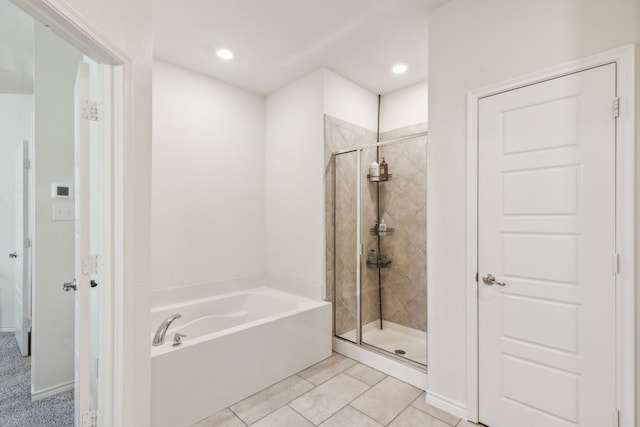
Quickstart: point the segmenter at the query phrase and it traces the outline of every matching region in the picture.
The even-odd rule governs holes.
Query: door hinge
[[[476,282],[480,281],[479,280],[479,274],[480,273],[476,272],[475,279]]]
[[[82,427],[97,427],[98,425],[98,414],[97,410],[90,410],[82,415]]]
[[[613,110],[613,116],[614,118],[618,118],[620,113],[620,99],[621,98],[618,97],[614,98],[612,106]]]
[[[98,256],[90,256],[82,258],[82,273],[87,276],[93,275],[98,273]]]
[[[613,427],[619,427],[619,411],[618,409],[614,409],[613,414]]]
[[[616,275],[620,273],[620,258],[619,254],[615,253],[613,257],[613,274]]]
[[[24,159],[24,168],[25,170],[29,170],[31,167],[31,163],[29,159]]]
[[[24,248],[30,248],[32,244],[31,239],[29,238],[24,238]]]
[[[81,115],[83,119],[91,121],[99,121],[102,117],[102,106],[97,102],[88,100],[83,102],[81,111]]]

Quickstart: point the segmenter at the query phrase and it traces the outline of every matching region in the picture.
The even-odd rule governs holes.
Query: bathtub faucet
[[[173,321],[182,317],[179,313],[171,316],[164,321],[162,323],[157,330],[154,336],[153,341],[153,346],[158,346],[163,344],[164,342],[165,335],[169,327]]]

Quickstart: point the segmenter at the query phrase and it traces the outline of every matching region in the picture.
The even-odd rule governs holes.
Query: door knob
[[[487,274],[483,276],[483,282],[487,285],[493,285],[504,286],[507,284],[505,283],[497,282],[495,277],[491,274]]]
[[[63,290],[68,292],[68,291],[72,290],[76,291],[77,289],[76,279],[74,277],[73,281],[69,282],[63,284]]]
[[[9,258],[17,258],[18,256],[17,252],[14,252],[9,254]]]

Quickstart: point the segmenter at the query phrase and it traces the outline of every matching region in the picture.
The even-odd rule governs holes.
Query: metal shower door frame
[[[362,278],[363,259],[362,224],[362,181],[360,175],[362,168],[362,152],[366,149],[371,149],[395,145],[428,135],[426,130],[401,137],[379,142],[363,145],[350,149],[336,151],[331,154],[332,160],[334,164],[332,181],[333,189],[333,238],[334,242],[333,249],[333,257],[334,261],[333,278],[334,287],[333,296],[333,335],[337,337],[335,328],[337,288],[337,272],[335,267],[336,253],[336,177],[337,170],[336,165],[336,156],[352,153],[356,152],[356,192],[357,196],[356,201],[356,247],[354,248],[356,255],[356,333],[355,345],[362,345]]]

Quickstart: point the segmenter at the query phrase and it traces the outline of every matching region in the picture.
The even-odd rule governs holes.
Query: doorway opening
[[[114,383],[122,374],[122,365],[114,361],[121,349],[113,339],[119,332],[114,326],[121,317],[115,278],[121,271],[114,263],[121,252],[116,239],[120,232],[121,207],[113,208],[122,193],[120,180],[123,137],[124,61],[74,25],[54,8],[37,2],[0,0],[1,19],[14,19],[0,30],[9,32],[2,40],[12,40],[10,60],[2,65],[11,72],[0,74],[0,102],[5,94],[14,96],[9,108],[16,108],[15,93],[30,98],[28,129],[18,142],[31,148],[23,163],[27,168],[29,181],[24,213],[26,237],[20,238],[28,252],[14,251],[17,258],[33,260],[22,269],[30,275],[24,281],[26,292],[19,296],[22,303],[19,311],[11,300],[15,321],[0,328],[3,340],[14,346],[24,372],[18,384],[6,382],[13,391],[25,386],[24,402],[12,401],[13,411],[1,411],[0,424],[31,425],[43,410],[52,424],[69,425],[69,420],[77,425],[95,417],[99,408],[104,425],[111,425],[113,413],[120,411],[122,404],[114,392]],[[86,64],[94,76],[88,80],[88,99],[79,100],[74,88],[80,63]],[[85,120],[100,123],[93,125],[83,141],[78,141],[78,125],[88,110],[98,114]],[[89,252],[81,258],[74,242],[78,236],[87,240]],[[92,148],[92,155],[80,160],[76,156],[78,145]],[[0,287],[0,318],[5,310],[6,294]],[[80,304],[77,295],[86,289],[90,296]],[[81,222],[87,224],[90,219],[92,225],[79,233],[76,225]],[[90,171],[83,179],[78,180],[78,168]],[[12,337],[15,331],[26,337],[23,341]],[[88,326],[84,334],[78,331],[78,324]],[[13,176],[10,182],[20,184]]]

